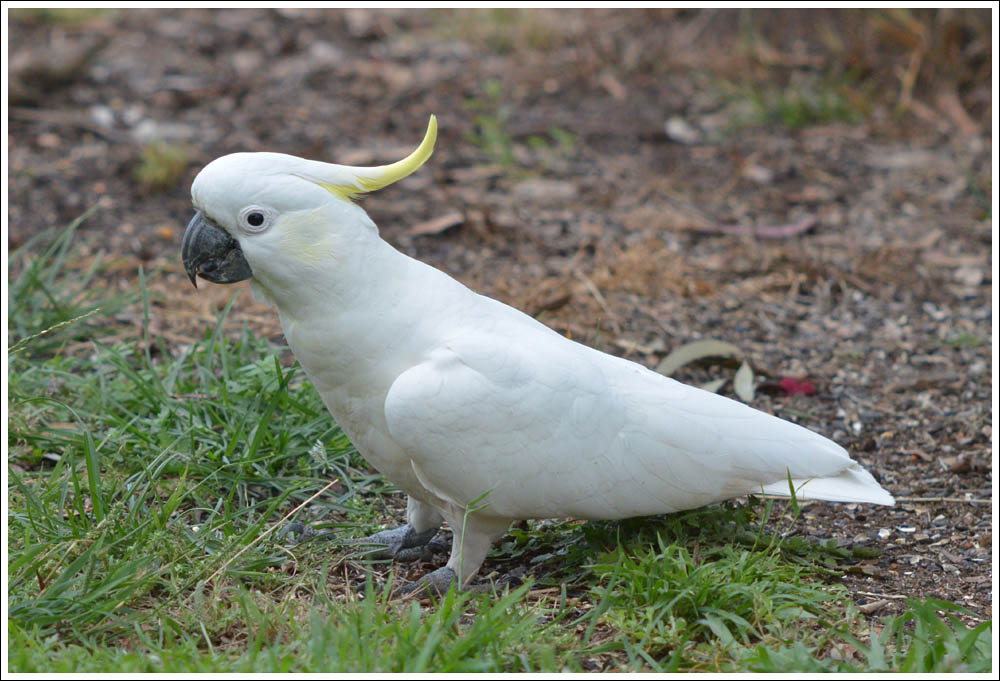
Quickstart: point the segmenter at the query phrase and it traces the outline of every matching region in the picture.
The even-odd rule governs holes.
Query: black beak
[[[215,283],[235,283],[252,277],[253,273],[243,254],[238,242],[223,230],[203,216],[201,212],[197,212],[186,228],[182,242],[182,259],[187,273],[192,283],[197,288],[197,275]]]

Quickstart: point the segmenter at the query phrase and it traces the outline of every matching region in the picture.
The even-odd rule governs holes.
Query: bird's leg
[[[512,520],[473,513],[449,513],[445,514],[453,533],[453,539],[451,555],[447,565],[423,576],[415,582],[403,585],[395,591],[397,596],[416,595],[425,591],[442,594],[453,584],[457,584],[460,588],[464,588],[480,568],[492,543],[504,533]]]
[[[419,579],[413,582],[403,584],[394,591],[394,597],[419,596],[430,594],[438,596],[443,595],[452,585],[457,583],[457,575],[450,567],[442,567],[424,575]]]
[[[346,544],[369,545],[372,549],[368,555],[377,558],[387,558],[403,562],[413,561],[432,554],[436,550],[444,550],[447,546],[431,542],[443,521],[443,516],[432,507],[412,497],[408,497],[407,514],[408,523],[395,528],[378,532],[368,537],[359,539],[344,539],[336,532],[318,532],[301,523],[292,523],[281,532],[281,536],[294,534],[298,543],[320,539],[339,540]]]
[[[411,523],[406,524],[392,529],[382,531],[361,539],[348,539],[346,543],[368,546],[372,549],[367,555],[377,558],[389,558],[402,562],[411,562],[428,553],[429,545],[438,530],[436,526],[419,533]]]
[[[445,518],[433,507],[409,495],[407,503],[407,524],[393,529],[382,531],[363,539],[348,541],[352,543],[371,545],[377,547],[372,553],[375,557],[388,558],[403,562],[408,562],[417,560],[433,552],[431,541]]]

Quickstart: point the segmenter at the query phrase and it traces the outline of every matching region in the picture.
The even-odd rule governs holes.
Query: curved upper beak
[[[182,242],[182,258],[185,269],[192,283],[197,288],[197,275],[216,283],[235,283],[252,277],[253,273],[243,254],[238,242],[210,220],[204,217],[201,212],[197,212],[186,228]]]

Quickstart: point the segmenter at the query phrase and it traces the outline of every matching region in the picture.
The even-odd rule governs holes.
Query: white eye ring
[[[239,227],[244,231],[250,233],[258,233],[264,231],[272,224],[274,217],[274,212],[270,209],[258,206],[250,206],[245,208],[239,213],[238,220]]]

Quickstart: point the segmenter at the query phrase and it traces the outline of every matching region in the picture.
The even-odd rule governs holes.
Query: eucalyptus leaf
[[[679,368],[698,360],[709,357],[734,357],[741,358],[745,355],[740,348],[730,343],[717,340],[710,339],[697,341],[680,346],[661,361],[656,370],[663,375],[670,376]]]
[[[753,401],[755,395],[754,380],[754,374],[748,362],[744,361],[736,373],[733,380],[733,385],[734,391],[739,398],[748,404]]]
[[[718,393],[718,392],[725,384],[729,380],[726,376],[722,378],[716,379],[702,385],[701,389],[714,393]]]

